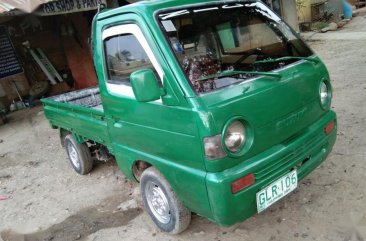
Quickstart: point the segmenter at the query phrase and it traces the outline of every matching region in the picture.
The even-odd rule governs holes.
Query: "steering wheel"
[[[254,55],[258,55],[263,53],[261,49],[260,48],[256,48],[246,52],[233,64],[233,68],[236,69],[241,62],[242,62],[250,56]]]

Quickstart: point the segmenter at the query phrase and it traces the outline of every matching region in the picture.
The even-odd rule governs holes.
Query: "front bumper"
[[[284,143],[274,146],[266,151],[247,160],[232,168],[216,173],[208,173],[206,179],[207,188],[209,200],[212,212],[213,221],[223,226],[229,226],[242,221],[257,213],[256,198],[256,193],[296,167],[298,175],[298,179],[301,180],[319,165],[324,160],[331,150],[336,140],[336,114],[332,111],[330,111],[319,120],[310,126],[299,135]],[[255,174],[255,183],[251,186],[244,189],[235,194],[231,193],[231,183],[236,180],[251,173]],[[335,126],[331,133],[324,135],[324,128],[331,120],[335,120]]]

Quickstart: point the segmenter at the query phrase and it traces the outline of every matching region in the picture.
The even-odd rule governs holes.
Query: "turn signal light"
[[[245,176],[232,182],[231,186],[231,190],[233,194],[238,192],[243,189],[254,184],[255,183],[255,179],[254,174],[249,174]]]
[[[330,122],[329,122],[325,128],[324,129],[324,133],[327,135],[333,130],[335,125],[334,120]]]

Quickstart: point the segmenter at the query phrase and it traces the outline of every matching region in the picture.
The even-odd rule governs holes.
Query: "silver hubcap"
[[[145,191],[148,205],[150,209],[154,215],[160,222],[165,224],[169,222],[171,218],[170,209],[167,199],[164,193],[160,187],[156,184],[150,181],[146,184]]]
[[[78,154],[75,148],[72,144],[73,143],[68,142],[67,146],[70,159],[73,165],[78,169],[80,168],[80,162]]]

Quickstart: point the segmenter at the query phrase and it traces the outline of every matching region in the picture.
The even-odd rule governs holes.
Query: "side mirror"
[[[136,100],[140,102],[148,102],[160,99],[162,93],[156,77],[154,73],[151,69],[144,69],[133,72],[132,75],[131,73],[130,80],[131,84]]]

